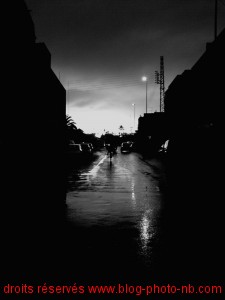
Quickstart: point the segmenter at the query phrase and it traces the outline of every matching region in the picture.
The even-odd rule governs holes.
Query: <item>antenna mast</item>
[[[164,96],[165,92],[164,77],[164,60],[163,56],[160,56],[160,75],[159,73],[160,77],[159,79],[160,83],[160,112],[164,112]]]
[[[155,72],[155,83],[160,85],[160,112],[164,112],[164,96],[165,92],[164,75],[164,60],[163,56],[160,56],[160,72],[156,71]]]

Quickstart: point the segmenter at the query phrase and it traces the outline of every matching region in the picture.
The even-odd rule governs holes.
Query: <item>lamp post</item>
[[[146,82],[146,115],[147,113],[147,88],[148,78],[145,76],[143,76],[142,79],[142,81]]]
[[[135,103],[132,104],[132,105],[134,108],[134,133],[135,131]]]

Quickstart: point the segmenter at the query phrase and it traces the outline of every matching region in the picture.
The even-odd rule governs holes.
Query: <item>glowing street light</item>
[[[146,114],[147,112],[147,88],[148,78],[145,76],[143,76],[142,79],[142,81],[146,82]]]

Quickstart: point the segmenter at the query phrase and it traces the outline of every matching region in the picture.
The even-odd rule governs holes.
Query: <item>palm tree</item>
[[[68,143],[69,141],[74,139],[75,134],[77,130],[77,126],[74,124],[76,124],[72,118],[71,116],[67,115],[66,116],[66,127],[67,139]]]
[[[71,116],[67,115],[66,116],[66,125],[67,127],[72,129],[73,130],[77,130],[77,128],[75,124],[76,124],[72,118]]]
[[[119,127],[120,135],[120,137],[122,133],[124,130],[124,128],[121,124]]]

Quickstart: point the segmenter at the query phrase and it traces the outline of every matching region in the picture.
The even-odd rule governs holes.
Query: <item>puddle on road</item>
[[[87,236],[84,238],[90,238],[87,230],[96,229],[95,234],[100,235],[98,238],[99,243],[96,247],[105,248],[105,237],[101,236],[101,232],[107,230],[107,233],[110,237],[113,229],[113,239],[110,246],[115,253],[127,252],[128,257],[131,252],[137,257],[141,257],[146,264],[151,260],[152,246],[158,234],[158,227],[157,222],[161,207],[161,195],[159,190],[156,185],[157,181],[147,174],[152,174],[151,167],[140,161],[137,155],[132,154],[128,156],[117,155],[113,158],[112,165],[110,165],[106,155],[94,166],[87,171],[82,172],[79,179],[76,184],[76,189],[68,193],[67,201],[68,207],[68,217],[69,221],[79,227],[85,229]],[[122,229],[122,228],[126,228],[126,238]]]

